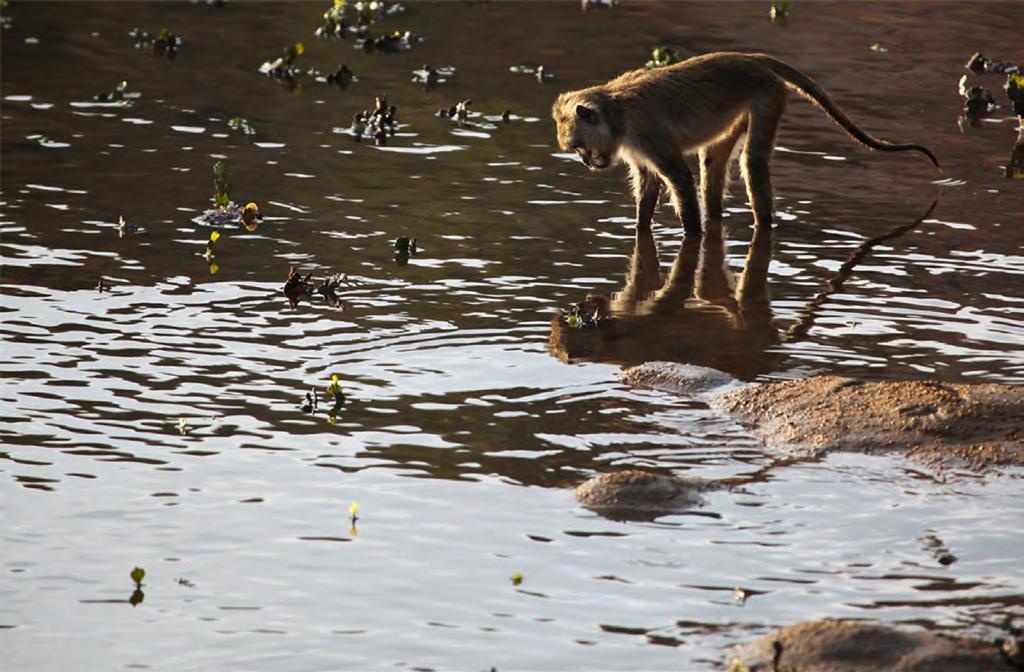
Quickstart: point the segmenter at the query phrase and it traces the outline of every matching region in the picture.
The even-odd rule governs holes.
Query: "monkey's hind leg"
[[[738,140],[747,130],[747,120],[745,117],[723,136],[710,144],[700,148],[699,155],[701,169],[700,196],[705,218],[708,222],[721,220],[724,189],[728,180],[728,173],[733,151]]]
[[[784,91],[779,96],[768,99],[760,99],[752,103],[747,138],[741,159],[741,165],[747,188],[756,226],[760,228],[771,228],[773,218],[773,191],[771,183],[769,164],[774,147],[777,130],[785,107]]]
[[[684,229],[685,236],[702,236],[700,212],[692,173],[681,155],[659,158],[656,164],[657,170],[661,178],[668,186],[680,222]]]
[[[636,205],[636,225],[637,231],[649,231],[661,188],[661,181],[658,175],[640,166],[629,165],[630,173]]]

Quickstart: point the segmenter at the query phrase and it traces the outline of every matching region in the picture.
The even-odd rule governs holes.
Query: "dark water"
[[[714,366],[748,381],[832,373],[887,379],[929,376],[953,382],[1024,382],[1024,183],[1002,177],[1018,132],[1006,106],[975,128],[958,129],[956,84],[972,51],[1020,62],[1021,5],[1010,3],[799,3],[785,29],[770,24],[766,3],[638,4],[583,15],[575,3],[418,4],[374,30],[411,29],[425,38],[410,53],[372,54],[312,37],[326,3],[180,4],[14,2],[2,38],[2,399],[0,472],[0,646],[8,669],[713,669],[731,646],[777,626],[818,617],[867,618],[989,636],[1005,614],[1024,615],[1019,475],[938,477],[899,459],[851,456],[780,466],[743,430],[697,401],[625,388],[615,376],[621,365],[659,358]],[[872,154],[852,144],[813,108],[793,98],[774,163],[780,227],[748,255],[751,215],[740,197],[730,199],[725,242],[683,245],[668,207],[656,215],[656,240],[633,240],[632,207],[620,174],[592,175],[556,148],[547,109],[558,91],[597,82],[643,62],[658,43],[688,54],[724,49],[769,51],[813,75],[864,126],[884,139],[926,142],[947,168],[941,179],[917,156]],[[699,510],[646,523],[612,523],[576,506],[568,486],[602,470],[630,466],[708,477],[748,477],[742,490],[717,493]],[[216,245],[215,268],[202,257],[211,229],[192,220],[210,204],[213,162],[229,159],[234,198],[259,202],[265,220],[253,234],[230,228]],[[594,293],[621,291],[622,333],[614,342],[571,333],[548,343],[555,311]],[[260,63],[298,40],[307,46],[298,64],[327,71],[344,61],[360,79],[347,90],[309,81],[294,91],[256,73]],[[293,263],[304,272],[348,274],[343,310],[315,302],[290,311],[280,289]],[[382,148],[339,132],[382,91],[397,105],[401,132]],[[166,26],[186,40],[174,61],[135,49],[126,33],[136,26],[152,32]],[[301,411],[304,393],[328,385],[336,373],[348,399],[335,419]],[[457,68],[450,81],[428,94],[409,80],[423,63]],[[484,117],[466,130],[434,113],[467,97]],[[140,96],[128,105],[93,102],[123,79]],[[394,263],[392,241],[415,236],[422,251],[404,267]],[[939,536],[960,560],[942,567],[920,538]],[[144,601],[132,608],[129,570],[145,567]],[[539,62],[556,78],[543,84],[508,67]],[[235,115],[250,120],[253,137],[228,128]],[[119,238],[118,216],[143,230]],[[356,530],[347,517],[353,501],[360,503]],[[1001,97],[999,78],[979,79]]]

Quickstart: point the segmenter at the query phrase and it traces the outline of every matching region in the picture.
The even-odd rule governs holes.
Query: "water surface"
[[[2,400],[0,468],[0,642],[10,669],[713,669],[732,645],[782,625],[820,617],[865,618],[991,637],[1004,614],[1023,615],[1019,476],[936,475],[897,458],[846,456],[781,466],[749,433],[696,400],[626,388],[616,380],[620,366],[655,358],[714,366],[747,381],[829,374],[1010,383],[1024,382],[1024,200],[1021,183],[1002,176],[1018,131],[1005,107],[977,127],[958,128],[956,84],[972,51],[1012,60],[1022,11],[1011,4],[860,3],[797,6],[786,28],[771,25],[763,3],[637,4],[583,15],[576,4],[466,3],[415,4],[379,29],[411,29],[425,38],[409,53],[365,54],[348,43],[315,39],[321,4],[13,3],[2,47]],[[940,177],[918,156],[873,154],[855,145],[811,106],[793,96],[773,165],[780,224],[771,239],[750,250],[752,216],[734,188],[722,241],[686,244],[667,206],[656,215],[655,240],[634,238],[631,201],[620,173],[591,174],[557,149],[547,110],[558,91],[589,85],[641,64],[659,43],[689,54],[728,49],[770,52],[811,74],[867,129],[883,138],[928,143],[946,166]],[[576,506],[568,485],[622,466],[747,482],[691,512],[646,523],[610,522]],[[255,233],[227,229],[215,248],[215,267],[203,257],[211,229],[193,221],[210,204],[213,162],[230,160],[233,197],[258,202],[265,217]],[[616,341],[550,338],[556,312],[589,295],[619,293],[625,333]],[[256,73],[260,64],[297,40],[307,45],[299,64],[328,72],[344,61],[360,79],[346,90],[310,81],[293,90]],[[314,301],[291,311],[280,291],[291,265],[318,274],[347,273],[343,310]],[[339,132],[381,92],[397,105],[401,132],[381,148]],[[152,32],[166,26],[186,41],[173,61],[134,48],[127,32],[137,26]],[[348,400],[337,416],[302,411],[305,393],[328,386],[336,373]],[[410,81],[423,63],[457,68],[448,82],[430,93]],[[480,125],[462,129],[434,113],[469,97]],[[421,251],[405,265],[396,264],[391,243],[399,236],[416,236]],[[123,79],[140,96],[127,105],[94,102]],[[940,566],[921,538],[939,536],[959,561]],[[144,601],[132,607],[129,570],[145,567]],[[556,77],[543,84],[509,66],[540,63]],[[250,137],[228,127],[231,117],[245,117],[257,131]],[[120,237],[119,216],[142,230]],[[658,287],[666,301],[638,310]],[[742,276],[749,256],[763,271]]]

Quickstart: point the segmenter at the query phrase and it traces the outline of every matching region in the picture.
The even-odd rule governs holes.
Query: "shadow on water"
[[[854,250],[790,326],[781,332],[772,310],[769,274],[773,248],[773,230],[755,229],[738,279],[731,271],[726,258],[723,227],[720,222],[711,223],[700,238],[686,236],[663,281],[656,242],[650,229],[636,231],[633,251],[622,289],[609,295],[589,294],[568,312],[560,311],[552,320],[548,346],[553,355],[565,362],[584,360],[630,365],[653,361],[670,361],[719,369],[748,382],[763,374],[780,370],[785,353],[773,346],[803,340],[812,328],[819,308],[842,288],[858,266],[865,262],[874,248],[916,229],[932,214],[940,200],[937,196],[924,214],[912,221],[865,240]]]

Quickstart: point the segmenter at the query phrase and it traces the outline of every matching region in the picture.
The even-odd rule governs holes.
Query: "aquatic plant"
[[[255,135],[255,129],[248,120],[240,116],[236,116],[229,119],[228,125],[231,130],[240,131],[247,136]]]
[[[210,235],[204,255],[203,255],[208,263],[212,263],[215,256],[213,252],[213,246],[221,236],[220,231],[213,231]]]
[[[337,273],[319,280],[314,278],[311,272],[304,276],[297,272],[295,266],[290,266],[289,274],[282,291],[287,298],[292,309],[297,308],[302,298],[309,299],[315,296],[320,296],[329,306],[344,308],[344,304],[337,293],[340,286],[347,281],[347,274]]]
[[[416,43],[421,42],[423,38],[407,30],[403,32],[398,30],[375,37],[363,29],[356,41],[357,47],[368,53],[376,52],[389,53],[396,53],[402,51],[410,50]]]
[[[137,587],[141,587],[143,579],[145,578],[146,573],[144,569],[137,566],[132,569],[130,573],[130,577]]]
[[[1020,72],[1019,66],[1011,62],[991,59],[986,57],[979,52],[975,52],[968,60],[965,64],[965,68],[976,74],[1008,74]]]
[[[652,58],[645,63],[645,68],[651,69],[668,66],[679,62],[682,60],[674,50],[667,47],[661,46],[655,48],[652,52]]]
[[[964,99],[963,112],[969,118],[978,118],[986,115],[993,111],[996,107],[996,102],[991,92],[983,87],[979,86],[970,86],[968,83],[968,75],[963,75],[959,81],[958,86],[958,92]]]
[[[293,65],[294,61],[306,51],[302,42],[298,42],[293,45],[290,45],[283,50],[283,55],[272,61],[270,60],[265,61],[259,68],[259,72],[270,77],[291,82],[295,80],[301,74],[301,70]]]
[[[230,202],[230,190],[229,177],[230,167],[227,161],[220,160],[215,163],[213,167],[214,179],[214,203],[218,208],[225,209]]]
[[[772,21],[784,25],[786,20],[788,17],[788,11],[790,0],[772,0],[770,11],[770,16]]]
[[[1008,74],[1004,88],[1011,101],[1014,113],[1020,117],[1024,118],[1024,75],[1015,72]]]
[[[93,98],[98,102],[125,102],[129,99],[134,98],[138,98],[139,94],[132,94],[127,91],[127,80],[122,80],[116,87],[109,92],[97,94]]]
[[[348,131],[358,143],[364,137],[373,138],[377,145],[384,145],[389,134],[392,136],[396,133],[397,121],[396,117],[397,107],[388,103],[387,95],[376,96],[374,111],[364,110],[353,115],[352,123]]]
[[[136,27],[129,32],[129,36],[134,40],[135,49],[151,49],[154,54],[173,59],[184,42],[182,38],[172,33],[166,28],[161,28],[158,34],[153,35]]]
[[[129,235],[137,233],[139,231],[139,227],[135,224],[126,222],[123,216],[119,216],[117,225],[119,238],[123,238]]]

